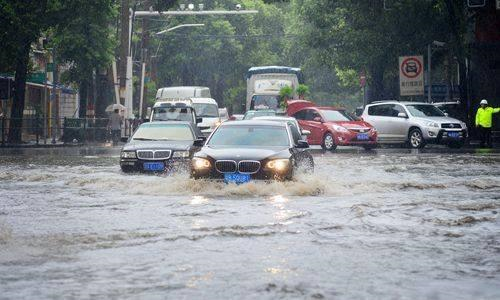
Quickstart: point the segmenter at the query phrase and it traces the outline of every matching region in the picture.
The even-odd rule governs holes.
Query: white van
[[[194,98],[192,97],[201,98],[211,98],[210,90],[208,87],[194,86],[180,86],[178,87],[167,87],[158,89],[156,96],[156,100],[168,98]]]
[[[201,130],[204,135],[209,135],[221,122],[219,114],[219,108],[217,103],[214,99],[210,98],[190,98],[193,104],[196,114],[198,118],[202,118],[202,122],[198,126]]]

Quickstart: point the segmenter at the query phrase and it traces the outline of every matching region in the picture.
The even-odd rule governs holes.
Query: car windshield
[[[183,124],[158,124],[148,123],[140,126],[137,130],[132,137],[132,140],[164,140],[187,141],[194,141],[194,135],[189,125]]]
[[[219,112],[218,107],[216,104],[204,103],[193,103],[193,106],[198,117],[203,117],[218,118],[219,116]]]
[[[432,105],[420,104],[418,105],[407,105],[407,108],[411,115],[415,117],[443,117],[445,116],[443,112],[439,109]]]
[[[239,146],[243,147],[248,146],[289,146],[289,140],[288,133],[285,127],[273,126],[254,126],[238,125],[236,126],[222,126],[214,132],[208,144],[208,145],[219,146]]]
[[[354,121],[355,119],[353,118],[343,110],[321,110],[321,112],[326,121]]]
[[[278,96],[264,95],[254,95],[252,99],[253,103],[253,107],[256,109],[278,109]]]
[[[152,121],[181,121],[194,122],[191,108],[184,108],[168,107],[166,108],[160,107],[154,108]]]
[[[265,116],[275,116],[276,114],[276,112],[275,111],[263,110],[261,111],[249,111],[246,113],[245,114],[243,118],[244,120],[248,120],[252,119],[256,117]]]

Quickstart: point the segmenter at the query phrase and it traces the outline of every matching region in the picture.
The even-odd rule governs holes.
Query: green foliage
[[[288,86],[285,86],[281,88],[279,93],[281,100],[287,100],[292,99],[294,95],[294,91],[292,87]]]
[[[316,58],[336,71],[344,87],[355,86],[354,74],[365,68],[368,72],[368,80],[378,97],[383,97],[384,93],[395,94],[399,91],[392,90],[384,91],[384,86],[397,79],[397,62],[398,56],[424,53],[426,45],[434,40],[446,41],[449,37],[449,28],[445,13],[443,13],[443,1],[425,1],[401,0],[393,3],[390,10],[384,10],[382,1],[330,0],[292,0],[296,12],[301,18],[303,25],[301,34],[304,40],[315,49]]]
[[[300,85],[296,88],[296,92],[300,99],[304,99],[309,93],[309,87],[307,85],[303,84],[298,84]]]

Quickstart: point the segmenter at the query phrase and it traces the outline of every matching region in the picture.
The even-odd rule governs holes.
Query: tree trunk
[[[88,97],[89,92],[88,85],[85,79],[79,83],[80,91],[80,98],[79,113],[79,117],[81,118],[85,118],[86,116],[87,109]]]
[[[370,69],[371,79],[370,93],[368,95],[367,103],[372,103],[370,102],[376,101],[383,100],[384,96],[384,71],[380,66],[376,65],[375,66],[368,68]]]
[[[23,115],[25,103],[25,92],[27,75],[29,60],[29,54],[31,47],[31,41],[25,41],[24,45],[20,48],[18,50],[16,57],[16,69],[14,86],[15,88],[10,124],[10,129],[8,139],[8,143],[22,143],[22,131]]]

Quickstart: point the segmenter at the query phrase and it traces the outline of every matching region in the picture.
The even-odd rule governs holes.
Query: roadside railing
[[[0,146],[5,146],[9,144],[9,134],[13,134],[16,129],[21,131],[21,139],[23,143],[28,143],[38,145],[60,143],[71,143],[110,142],[112,137],[110,129],[108,128],[109,118],[45,118],[36,116],[19,119],[20,123],[16,128],[12,128],[12,121],[17,119],[0,117]],[[122,127],[122,137],[129,137],[137,125],[133,120],[124,120]]]

